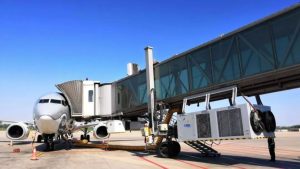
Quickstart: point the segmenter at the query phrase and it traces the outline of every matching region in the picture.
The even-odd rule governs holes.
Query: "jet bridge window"
[[[49,103],[49,99],[41,99],[40,98],[39,103]]]
[[[61,104],[61,100],[51,99],[51,101],[49,102],[57,104]]]
[[[88,93],[88,100],[89,102],[93,102],[93,90],[89,90]]]

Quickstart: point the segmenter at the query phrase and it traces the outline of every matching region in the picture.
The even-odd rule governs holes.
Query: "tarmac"
[[[108,150],[96,148],[88,148],[74,147],[67,151],[66,144],[62,141],[56,144],[54,151],[48,152],[44,152],[45,146],[40,143],[33,143],[37,150],[37,156],[38,160],[30,160],[32,155],[32,132],[27,140],[23,141],[16,141],[13,146],[9,146],[10,142],[6,137],[4,131],[0,131],[0,168],[3,169],[39,168],[43,169],[52,168],[65,168],[76,169],[78,168],[91,169],[95,168],[100,169],[140,169],[168,169],[166,168],[175,169],[199,168],[203,169],[214,168],[233,168],[237,169],[270,168],[300,168],[300,132],[276,132],[276,162],[269,162],[270,158],[266,139],[250,140],[233,140],[223,141],[218,145],[214,144],[212,147],[221,153],[221,157],[203,157],[197,151],[181,142],[181,152],[177,158],[173,159],[161,158],[157,156],[155,152],[147,152],[143,151],[139,152],[118,150]],[[139,131],[133,131],[120,134],[112,134],[109,140],[109,144],[124,145],[144,145],[144,140]],[[101,143],[97,139],[92,139],[92,143]],[[80,133],[76,133],[74,136],[79,138]],[[14,149],[19,149],[20,152],[13,152]]]

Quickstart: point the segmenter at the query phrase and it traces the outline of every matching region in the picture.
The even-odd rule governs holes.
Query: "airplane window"
[[[51,99],[50,103],[51,102],[52,103],[61,104],[61,100]]]
[[[39,103],[48,103],[49,101],[49,99],[41,99],[40,98]]]

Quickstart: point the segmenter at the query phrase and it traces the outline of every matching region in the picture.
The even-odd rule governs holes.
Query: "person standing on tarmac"
[[[276,161],[275,158],[275,141],[273,137],[269,137],[268,140],[268,144],[269,152],[271,157],[270,161],[275,162]]]

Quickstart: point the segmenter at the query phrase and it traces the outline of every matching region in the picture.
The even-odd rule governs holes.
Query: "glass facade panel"
[[[247,76],[271,70],[275,68],[275,64],[273,56],[271,39],[270,34],[270,33],[267,26],[265,25],[258,25],[258,26],[250,29],[239,34],[239,47],[241,55],[243,75]]]
[[[175,59],[160,66],[155,68],[155,79],[156,97],[159,99],[163,99],[175,96],[182,94],[187,93],[189,89],[188,80],[188,76],[186,62],[185,57],[180,57],[182,58]]]
[[[271,24],[273,32],[276,49],[277,59],[279,67],[283,67],[297,63],[300,63],[300,50],[299,46],[300,40],[299,32],[300,22],[300,11],[298,10],[299,11],[294,11],[287,15],[277,19],[278,20],[274,20]]]
[[[268,20],[237,33],[233,33],[225,39],[220,39],[204,46],[190,51],[186,54],[163,63],[154,66],[155,86],[156,96],[157,100],[163,100],[191,92],[195,93],[207,87],[217,85],[226,82],[231,85],[230,81],[282,68],[293,65],[300,64],[300,8],[285,13]],[[143,71],[136,75],[132,76],[124,80],[117,82],[117,96],[118,110],[132,108],[147,103],[146,73]]]
[[[234,38],[229,38],[231,39],[224,40],[217,43],[213,45],[212,50],[213,74],[214,72],[214,83],[223,82],[236,79],[240,77],[240,72],[238,56],[235,40]]]
[[[93,94],[93,90],[89,90],[88,93],[88,102],[93,102],[93,96],[94,98]]]
[[[191,53],[187,55],[190,68],[191,72],[191,84],[192,90],[202,88],[207,86],[212,83],[212,76],[210,52],[210,49],[208,48],[203,48],[205,49],[200,49]]]
[[[142,104],[147,102],[146,83],[146,76],[145,71],[137,75],[133,76],[118,83],[117,84],[117,94],[119,101],[117,107],[120,109],[130,108],[141,105]]]

